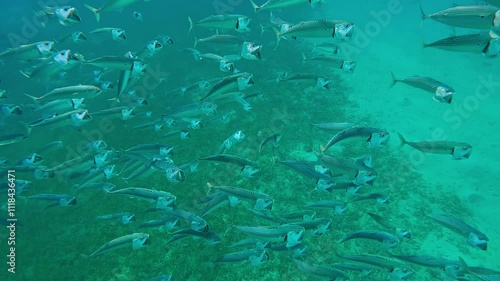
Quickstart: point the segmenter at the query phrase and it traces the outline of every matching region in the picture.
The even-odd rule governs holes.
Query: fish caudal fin
[[[396,76],[395,76],[393,72],[391,72],[392,81],[390,86],[389,89],[393,87],[395,87],[393,86],[399,82],[399,81]]]
[[[400,146],[400,147],[403,146],[408,143],[407,141],[402,134],[398,132],[399,133],[397,133],[401,143]]]
[[[32,96],[28,94],[24,93],[24,95],[25,95],[31,99],[36,103],[38,103],[40,99],[40,98],[33,96]]]
[[[30,78],[30,75],[25,72],[24,72],[20,70],[19,71],[20,73],[27,78]]]
[[[84,6],[92,12],[94,13],[95,17],[97,22],[100,22],[100,9],[97,9],[87,4],[83,4]]]
[[[274,49],[275,50],[277,49],[281,39],[281,35],[279,31],[279,30],[274,27],[273,28],[273,29],[276,35],[276,43]]]
[[[421,15],[421,21],[424,21],[427,17],[427,16],[423,10],[422,5],[420,0],[419,2],[419,7]]]
[[[198,43],[198,40],[195,36],[194,38],[194,44],[193,49],[196,49],[196,47]]]
[[[256,4],[252,1],[254,0],[249,0],[250,3],[254,11],[255,12],[259,11],[260,7]]]
[[[189,26],[188,35],[190,34],[193,28],[193,23],[192,19],[188,16]]]

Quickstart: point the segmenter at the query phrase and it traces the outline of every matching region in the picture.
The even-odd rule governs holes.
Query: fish
[[[357,137],[365,139],[369,146],[370,147],[376,147],[384,145],[388,142],[390,135],[388,131],[384,129],[375,128],[369,127],[352,127],[341,131],[335,135],[329,140],[325,146],[320,149],[322,153],[327,150],[334,145],[344,140]]]
[[[296,225],[286,224],[278,226],[234,226],[232,227],[248,235],[267,241],[273,242],[277,242],[286,241],[288,248],[292,247],[300,243],[302,237],[305,230],[302,226]]]
[[[153,144],[139,144],[129,148],[124,151],[129,152],[138,152],[142,153],[149,152],[154,152],[158,154],[158,155],[167,156],[173,156],[173,147],[169,145],[165,144],[151,143]]]
[[[90,10],[95,16],[97,22],[101,22],[100,21],[101,16],[100,13],[104,11],[108,11],[119,10],[125,8],[134,4],[140,1],[141,0],[108,0],[104,5],[99,8],[95,8],[87,4],[83,4],[86,8]],[[149,2],[153,0],[151,0],[144,0],[144,2]]]
[[[438,257],[431,256],[425,255],[391,255],[394,257],[401,260],[407,261],[412,263],[429,267],[443,268],[443,269],[447,267],[448,266],[454,266],[459,265],[458,261],[450,260]]]
[[[242,158],[235,155],[223,154],[216,154],[218,155],[213,155],[205,157],[199,158],[197,159],[200,160],[207,161],[211,161],[227,163],[240,166],[242,171],[243,175],[250,177],[253,177],[260,169],[260,168],[257,163],[253,162],[253,161]]]
[[[122,212],[124,213],[117,213],[105,215],[102,215],[95,217],[99,220],[117,220],[121,221],[122,224],[128,224],[136,220],[135,214],[127,212]]]
[[[137,250],[146,246],[150,244],[149,234],[143,233],[132,233],[134,234],[125,235],[114,239],[106,243],[95,251],[89,255],[81,255],[87,258],[92,258],[98,255],[120,248],[125,247],[131,244],[133,250]]]
[[[190,237],[200,237],[205,239],[210,242],[211,245],[218,245],[220,244],[222,240],[220,236],[219,235],[215,233],[210,231],[206,232],[202,232],[196,231],[192,229],[182,229],[172,233],[173,237],[169,239],[166,243],[167,245],[170,244],[175,241],[185,238]]]
[[[57,20],[61,25],[66,26],[70,26],[81,22],[81,19],[75,7],[68,6],[60,7],[51,7],[45,6],[41,11],[35,12],[35,15],[40,18],[41,25],[45,27],[46,26],[46,22],[48,18],[53,18]]]
[[[41,147],[37,149],[36,154],[42,154],[52,152],[52,151],[60,149],[64,147],[64,145],[62,141],[52,141]]]
[[[122,41],[126,40],[126,31],[120,28],[108,27],[105,28],[99,28],[89,32],[91,34],[100,34],[109,33],[109,34],[113,40],[118,41]]]
[[[82,108],[84,106],[83,102],[84,98],[76,98],[72,99],[58,99],[47,102],[41,105],[36,105],[33,111],[42,114],[42,117],[49,117],[55,114],[60,114],[65,112]],[[32,98],[36,99],[35,97]]]
[[[338,201],[328,200],[321,200],[323,201],[319,201],[308,204],[304,207],[309,208],[322,208],[333,209],[337,215],[343,214],[344,212],[347,208],[346,203]]]
[[[109,194],[119,194],[137,197],[145,199],[154,200],[158,200],[159,198],[163,198],[170,199],[170,201],[175,202],[176,198],[176,196],[170,193],[165,191],[143,188],[129,187],[131,188],[127,188],[106,192]]]
[[[304,62],[310,61],[313,62],[327,62],[329,66],[333,67],[334,68],[340,69],[347,73],[353,73],[356,66],[356,62],[354,61],[346,60],[338,57],[323,55],[311,57],[307,57],[302,52],[302,58]]]
[[[349,172],[353,172],[357,174],[360,171],[364,171],[377,176],[377,172],[372,168],[372,160],[371,156],[367,155],[368,156],[363,156],[353,160],[349,159],[344,159],[325,154],[319,153],[315,150],[314,150],[316,157],[322,162],[328,165],[330,165],[338,169],[344,170]]]
[[[273,151],[277,144],[281,139],[282,135],[281,133],[276,133],[264,139],[261,143],[258,150],[260,154],[263,147],[268,144],[272,144]]]
[[[66,98],[76,99],[81,98],[92,98],[97,96],[101,94],[102,90],[98,87],[91,85],[76,85],[74,86],[68,86],[54,89],[47,93],[39,97],[35,97],[25,94],[27,96],[33,99],[34,101],[60,99],[61,97]]]
[[[433,99],[439,102],[451,104],[455,91],[452,87],[445,84],[441,82],[429,77],[419,76],[412,76],[407,78],[401,79],[397,78],[391,71],[393,81],[390,87],[391,88],[398,83],[403,83],[423,90],[429,92],[433,94]]]
[[[324,172],[320,170],[316,162],[300,161],[286,160],[282,160],[277,162],[291,168],[301,174],[316,180],[318,182],[322,180],[328,183],[332,183],[333,186],[335,186],[335,180],[332,178],[339,175],[335,174],[331,174],[329,170]],[[331,191],[331,187],[329,190],[328,188],[323,190]]]
[[[248,260],[254,265],[259,265],[268,260],[269,260],[269,254],[263,249],[251,249],[253,250],[249,250],[232,253],[226,254],[216,259],[215,262],[216,263],[239,262]]]
[[[431,47],[433,48],[437,48],[448,51],[469,53],[484,54],[489,54],[489,50],[492,40],[489,32],[483,32],[481,33],[469,34],[453,36],[445,38],[429,43],[422,42],[422,47],[427,48]]]
[[[407,265],[406,263],[399,260],[384,256],[367,254],[362,254],[358,255],[336,255],[339,257],[345,259],[372,265],[383,268],[392,269],[396,267],[403,267]]]
[[[56,76],[61,73],[62,69],[60,65],[54,61],[50,61],[49,63],[43,62],[24,71],[20,70],[19,71],[22,75],[29,79],[32,79],[38,82],[47,82],[51,81],[51,83]]]
[[[30,126],[27,133],[12,133],[8,134],[0,135],[0,147],[12,144],[17,143],[28,138],[31,131],[31,130]]]
[[[426,153],[441,154],[451,154],[454,160],[467,159],[469,158],[472,152],[472,147],[470,144],[461,142],[439,141],[427,141],[413,142],[409,142],[404,138],[402,134],[398,133],[401,142],[401,146],[408,145],[418,150]]]
[[[298,267],[300,271],[325,279],[332,280],[346,280],[350,277],[344,272],[331,266],[326,266],[313,264],[309,264],[299,260],[293,259],[293,263]]]
[[[330,265],[332,266],[341,269],[351,270],[356,271],[360,271],[363,276],[365,276],[371,273],[375,268],[371,266],[362,264],[347,263],[343,263],[337,262]]]
[[[315,81],[316,88],[329,90],[329,84],[330,80],[326,77],[308,73],[302,73],[290,74],[286,73],[283,75],[278,77],[277,80],[279,82],[293,81],[291,82],[298,81],[311,80]]]
[[[327,130],[342,130],[354,127],[360,125],[354,124],[356,123],[342,122],[328,122],[326,123],[311,123],[312,126],[322,129]]]
[[[92,120],[92,117],[88,114],[88,110],[84,109],[78,109],[71,111],[67,112],[47,118],[43,118],[33,122],[28,125],[30,127],[36,127],[49,126],[53,128],[71,125],[74,127],[78,127],[83,125]]]
[[[335,39],[340,40],[352,37],[355,25],[351,22],[346,21],[342,20],[331,20],[325,19],[323,20],[319,20],[303,21],[298,23],[291,26],[286,30],[282,32],[277,33],[277,42],[276,47],[279,43],[279,41],[282,37],[303,38],[331,38]]]
[[[169,230],[171,230],[177,226],[179,225],[178,219],[174,218],[163,218],[161,219],[157,219],[148,221],[140,225],[138,228],[160,227],[164,227]]]
[[[73,206],[77,204],[77,200],[74,196],[66,194],[35,194],[37,195],[32,195],[27,197],[27,199],[34,199],[43,200],[54,201],[45,207],[45,209],[56,206],[63,206],[61,207]]]
[[[259,6],[255,4],[253,0],[249,0],[251,5],[255,12],[268,10],[269,11],[285,9],[291,7],[293,7],[305,4],[310,4],[313,8],[318,6],[322,4],[325,0],[269,0],[263,4]]]
[[[207,184],[210,190],[214,189],[236,197],[254,201],[256,202],[255,207],[256,210],[262,210],[266,209],[271,210],[274,201],[273,197],[267,194],[253,191],[247,189],[228,186],[214,186],[208,182]]]
[[[98,168],[94,170],[84,178],[79,183],[75,185],[75,188],[79,190],[86,187],[88,185],[96,182],[100,182],[103,180],[107,180],[112,178],[116,175],[114,172],[114,165],[109,165],[111,166],[98,167]]]
[[[427,214],[427,216],[433,219],[452,230],[466,237],[467,239],[467,243],[484,251],[488,250],[487,249],[489,239],[485,234],[473,227],[457,218],[445,215],[439,214]]]
[[[459,262],[462,268],[469,273],[474,276],[482,280],[487,281],[496,281],[500,280],[500,272],[492,273],[480,273],[474,272],[471,267],[469,267],[462,257],[459,257]]]
[[[249,73],[240,73],[228,76],[222,79],[212,86],[209,92],[199,100],[202,101],[209,97],[226,92],[237,89],[241,91],[242,90],[246,89],[254,84],[253,75]]]
[[[321,235],[325,233],[327,231],[331,224],[331,219],[325,218],[312,218],[314,219],[300,221],[298,222],[290,222],[289,224],[299,225],[303,227],[304,227],[305,230],[314,230],[313,235]]]
[[[197,117],[201,115],[209,116],[215,114],[217,109],[217,105],[212,102],[203,102],[201,103],[197,103],[189,104],[182,106],[178,107],[163,115],[164,118],[168,117],[169,118],[186,118]]]
[[[171,276],[173,275],[161,275],[159,276],[145,280],[148,281],[174,281],[173,277]]]
[[[397,246],[399,243],[399,239],[393,235],[389,233],[383,231],[369,230],[365,230],[361,231],[355,232],[347,236],[339,242],[341,243],[345,243],[343,242],[353,239],[366,239],[375,240],[380,242],[385,246],[383,247],[391,248]]]
[[[209,28],[221,29],[230,30],[234,30],[238,32],[249,32],[250,30],[249,25],[252,20],[248,17],[243,15],[233,14],[225,14],[223,15],[212,15],[198,21],[194,23],[190,17],[188,17],[189,25],[189,29],[188,34],[190,34],[194,26]]]
[[[168,216],[177,218],[182,219],[190,223],[191,229],[198,232],[208,232],[209,230],[209,226],[206,221],[205,219],[204,219],[200,216],[190,212],[179,209],[174,209],[170,210],[166,209],[161,211],[162,213],[163,214]]]
[[[463,28],[484,29],[489,29],[493,26],[493,22],[495,18],[495,15],[499,8],[491,5],[472,5],[468,6],[457,6],[440,11],[430,14],[425,14],[421,5],[420,9],[422,16],[422,20],[431,19],[450,26]]]
[[[91,60],[87,60],[82,63],[86,64],[91,65],[107,69],[120,70],[132,70],[134,63],[138,60],[131,58],[127,57],[115,56],[102,56],[104,57],[99,57]]]
[[[375,221],[380,225],[387,228],[395,230],[397,235],[400,237],[411,238],[412,233],[411,232],[411,231],[406,228],[401,228],[396,224],[392,221],[386,218],[376,214],[369,212],[366,213]]]
[[[206,215],[222,206],[226,205],[229,201],[228,196],[226,193],[222,192],[219,192],[212,194],[205,197],[204,199],[209,201],[204,201],[200,200],[196,203],[206,203],[205,205],[199,213],[200,216],[203,217]],[[211,199],[206,199],[209,198]]]
[[[0,53],[0,59],[7,58],[11,58],[22,61],[30,61],[50,56],[53,52],[54,45],[54,41],[42,41],[26,45],[21,45],[17,47],[8,49]]]
[[[233,35],[227,34],[215,34],[213,35],[208,37],[202,38],[195,38],[194,47],[192,48],[196,48],[197,45],[201,43],[206,44],[228,45],[240,45],[243,43],[243,39],[241,37]]]
[[[62,37],[58,40],[58,43],[62,43],[69,39],[71,39],[74,43],[79,44],[83,43],[87,41],[87,37],[83,32],[75,31],[66,36]]]
[[[367,193],[369,194],[365,194],[359,195],[350,200],[349,203],[358,202],[358,201],[374,199],[380,204],[386,204],[390,202],[388,196],[381,193]]]

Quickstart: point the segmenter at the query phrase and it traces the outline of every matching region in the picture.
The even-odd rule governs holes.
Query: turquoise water
[[[330,1],[314,9],[307,4],[278,11],[279,18],[291,23],[315,19],[342,19],[356,24],[353,38],[342,42],[329,39],[283,39],[275,50],[275,34],[267,28],[261,36],[259,25],[269,26],[269,12],[255,12],[247,1],[203,1],[171,4],[157,0],[146,3],[140,1],[117,11],[103,11],[98,24],[91,12],[77,1],[58,1],[55,6],[75,6],[83,22],[68,26],[53,22],[42,28],[33,19],[33,11],[39,11],[44,4],[34,1],[3,5],[0,50],[46,40],[57,40],[75,31],[82,31],[87,37],[87,42],[76,44],[69,41],[55,43],[55,49],[80,53],[87,60],[103,56],[123,56],[127,51],[138,52],[159,35],[172,37],[174,44],[165,44],[157,54],[145,60],[148,69],[120,95],[120,103],[109,100],[116,97],[120,70],[106,70],[78,63],[71,69],[61,69],[41,80],[25,78],[20,72],[52,60],[19,61],[15,58],[2,58],[0,87],[7,97],[0,103],[18,105],[23,115],[2,116],[0,132],[4,135],[25,132],[28,125],[44,116],[32,110],[38,106],[23,93],[39,97],[55,88],[80,84],[103,85],[95,82],[94,70],[100,71],[102,82],[111,81],[116,88],[84,101],[92,120],[80,127],[52,125],[33,127],[27,139],[0,147],[0,156],[6,157],[5,169],[15,169],[15,178],[33,182],[31,186],[16,196],[15,273],[8,272],[9,230],[2,226],[0,250],[3,256],[1,280],[146,280],[162,275],[171,275],[173,280],[321,280],[311,274],[300,271],[290,258],[324,266],[337,262],[349,262],[337,255],[371,254],[384,256],[399,255],[427,255],[457,261],[460,256],[470,265],[500,270],[498,213],[499,127],[496,114],[499,101],[498,58],[488,58],[480,54],[453,52],[432,48],[422,48],[421,41],[430,42],[454,35],[478,33],[471,29],[452,28],[431,20],[422,21],[418,1]],[[53,178],[37,179],[32,171],[25,171],[16,162],[53,141],[62,141],[62,148],[39,153],[44,159],[36,169],[43,171],[86,154],[83,145],[101,139],[117,157],[109,162],[119,174],[106,181],[116,185],[114,190],[137,187],[166,191],[176,196],[176,209],[199,214],[205,206],[198,201],[215,192],[206,185],[239,187],[273,196],[273,214],[310,210],[306,204],[323,200],[348,202],[364,194],[379,193],[389,196],[390,204],[379,204],[372,200],[349,203],[341,216],[332,210],[316,209],[316,217],[332,220],[329,229],[322,236],[306,230],[302,243],[308,248],[302,256],[266,249],[270,259],[257,267],[248,261],[216,264],[217,259],[225,254],[247,250],[253,247],[231,248],[232,244],[250,237],[232,226],[269,226],[280,225],[254,215],[252,201],[242,202],[233,207],[226,204],[204,216],[210,230],[221,237],[221,244],[213,246],[203,239],[188,238],[166,245],[173,232],[190,227],[184,220],[175,228],[137,228],[144,222],[165,217],[161,212],[143,212],[155,202],[97,190],[75,188],[88,173],[81,167],[82,175],[73,179],[58,173]],[[212,81],[210,85],[231,74],[218,70],[218,61],[196,61],[184,48],[192,48],[195,39],[211,36],[216,30],[195,26],[189,35],[188,15],[194,21],[223,12],[252,17],[250,33],[220,30],[221,34],[239,35],[262,46],[262,60],[234,60],[235,69],[253,74],[255,85],[242,91],[253,109],[245,111],[240,100],[216,100],[217,114],[196,116],[205,124],[201,129],[190,129],[187,123],[176,117],[177,126],[155,132],[151,127],[140,129],[135,127],[155,120],[181,106],[199,102],[206,92],[199,89],[182,94],[173,90],[203,81]],[[343,190],[315,191],[316,182],[279,163],[280,160],[318,161],[314,153],[337,132],[318,129],[310,123],[346,122],[388,130],[391,136],[387,145],[371,149],[363,139],[340,142],[324,153],[350,160],[370,154],[378,176],[372,185],[361,186],[356,196]],[[137,178],[125,179],[144,162],[130,168],[130,158],[150,157],[146,153],[132,156],[123,152],[137,144],[167,144],[174,147],[172,162],[181,167],[187,163],[199,163],[196,172],[183,168],[187,178],[181,182],[170,182],[161,168]],[[400,238],[397,247],[387,249],[374,240],[355,239],[340,243],[347,235],[360,230],[394,231],[376,223],[366,212],[376,213],[412,231],[412,239]],[[411,141],[452,141],[470,143],[474,149],[469,159],[453,160],[451,155],[421,153],[409,146],[401,147],[398,132]],[[456,93],[451,104],[434,102],[430,93],[401,83],[391,88],[391,71],[399,78],[415,75],[431,77],[453,87]],[[224,141],[240,129],[246,135],[242,141],[233,143],[226,153],[256,162],[260,170],[253,178],[244,177],[238,165],[196,160],[218,153]],[[343,48],[339,56],[357,62],[354,73],[345,73],[327,62],[302,62],[301,55],[312,56],[314,46],[321,42],[335,42]],[[429,218],[430,213],[446,214],[468,223],[488,236],[488,249],[484,251],[467,244],[466,238]],[[89,258],[85,258],[108,241],[137,232],[149,234],[150,244],[134,252],[131,245]],[[442,269],[407,263],[404,267],[414,272],[406,280],[447,280]],[[275,82],[282,72],[314,74],[329,79],[329,90],[315,88],[315,80]],[[77,197],[76,206],[44,208],[49,202],[27,198],[39,194],[66,194]],[[199,44],[195,47],[202,53],[234,56],[240,53],[242,46]],[[387,280],[391,269],[378,268],[366,276],[356,271],[346,271],[351,280]],[[134,107],[135,117],[124,121],[117,115],[91,115],[102,110],[120,106]],[[126,31],[126,41],[115,41],[107,34],[90,34],[93,30],[103,27],[121,28]],[[421,1],[424,12],[429,13],[452,7],[456,1]],[[100,220],[96,217],[124,212],[135,213],[136,221],[125,225],[117,220]],[[260,142],[275,133],[281,133],[281,139],[274,148],[268,143],[259,154]],[[176,130],[189,130],[191,137],[185,140],[163,135]],[[140,107],[130,101],[135,98],[145,98],[149,104]],[[339,182],[353,181],[352,173],[338,178]],[[3,203],[1,218],[8,217],[8,205]],[[143,21],[132,18],[133,11],[142,13]],[[103,3],[94,1],[87,4],[98,8]],[[8,174],[3,172],[3,181],[8,184]],[[137,97],[128,95],[134,89]],[[330,166],[333,173],[341,172]]]

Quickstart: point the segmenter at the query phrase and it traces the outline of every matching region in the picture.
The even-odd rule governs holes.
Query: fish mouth
[[[68,205],[73,205],[73,206],[77,204],[77,199],[76,198],[72,198],[68,203]]]
[[[79,33],[77,37],[78,40],[85,41],[87,40],[87,38],[83,33]]]

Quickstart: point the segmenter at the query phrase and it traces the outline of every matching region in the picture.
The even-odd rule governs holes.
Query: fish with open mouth
[[[103,254],[112,250],[113,250],[131,245],[133,250],[137,250],[147,246],[150,242],[149,234],[143,233],[132,233],[134,234],[125,235],[114,239],[106,243],[91,254],[89,255],[81,255],[87,258],[92,258],[98,255]]]
[[[410,142],[405,139],[402,134],[398,133],[401,142],[401,146],[408,145],[416,149],[426,153],[441,154],[451,154],[454,160],[467,159],[469,158],[472,152],[472,147],[470,144],[461,142],[441,141],[430,141]]]
[[[194,26],[209,28],[229,30],[234,30],[241,33],[250,32],[250,28],[249,27],[251,20],[249,17],[243,15],[235,14],[225,14],[223,15],[212,15],[196,22],[192,21],[191,17],[188,17],[189,25],[190,25],[189,29],[188,34],[190,34]]]
[[[433,99],[439,102],[451,104],[455,91],[452,87],[445,84],[439,81],[429,77],[419,76],[413,76],[402,79],[398,78],[391,72],[393,81],[390,87],[391,88],[398,83],[403,83],[423,90],[429,92],[433,94]]]
[[[12,58],[16,60],[23,61],[30,61],[38,59],[47,57],[53,54],[54,42],[52,41],[42,41],[26,45],[21,45],[17,47],[10,48],[0,53],[0,59],[7,58]]]
[[[496,14],[499,8],[491,5],[471,5],[467,6],[457,6],[430,14],[425,14],[421,6],[420,8],[422,16],[422,21],[426,19],[431,19],[447,25],[464,28],[483,29],[490,29],[493,25]]]
[[[240,166],[242,174],[247,177],[253,177],[256,173],[260,171],[260,168],[257,163],[234,155],[224,154],[216,154],[218,155],[213,155],[205,157],[199,158],[197,159],[200,160],[220,162],[236,165]]]
[[[81,19],[75,7],[68,6],[60,7],[51,7],[45,6],[41,11],[35,12],[35,14],[39,20],[42,26],[46,26],[49,20],[57,20],[61,25],[66,26],[70,26],[81,22]]]

